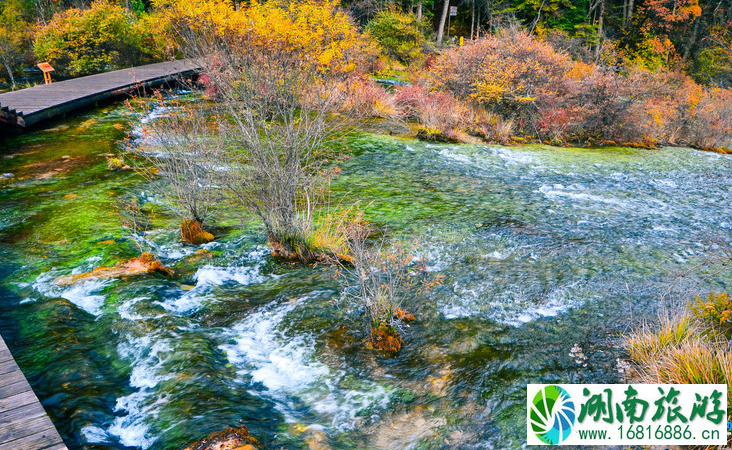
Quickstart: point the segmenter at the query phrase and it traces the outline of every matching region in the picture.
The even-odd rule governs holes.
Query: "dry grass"
[[[637,369],[639,381],[646,383],[693,384],[725,384],[732,390],[732,355],[728,350],[729,342],[716,332],[688,314],[684,312],[662,316],[660,323],[655,326],[646,326],[627,335],[624,344],[626,349]],[[728,398],[728,410],[731,408]]]
[[[350,235],[356,232],[370,233],[370,227],[364,220],[364,214],[357,203],[349,207],[339,206],[313,220],[307,234],[307,243],[309,247],[322,254],[340,261],[350,262],[352,258],[348,241]]]
[[[648,367],[670,351],[697,337],[701,332],[700,328],[696,325],[688,314],[679,314],[675,315],[662,317],[660,323],[655,326],[646,325],[626,336],[625,347],[633,361],[641,367]]]

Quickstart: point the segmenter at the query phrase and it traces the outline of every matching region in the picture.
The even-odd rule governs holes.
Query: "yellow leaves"
[[[594,72],[595,68],[594,65],[588,64],[581,62],[573,62],[571,69],[567,72],[567,76],[571,79],[576,81],[580,81],[585,79]]]
[[[728,336],[732,327],[732,300],[729,295],[723,292],[717,294],[710,292],[706,300],[696,296],[695,301],[689,306],[695,317],[707,322],[715,327],[720,327]]]
[[[337,2],[330,0],[321,2],[312,0],[296,1],[284,6],[280,3],[272,0],[263,2],[252,1],[248,6],[236,11],[228,1],[216,0],[157,0],[156,6],[165,7],[169,21],[184,21],[195,30],[204,27],[218,34],[237,38],[249,48],[265,50],[275,48],[282,51],[300,54],[304,59],[313,61],[324,72],[348,72],[355,69],[354,56],[361,54],[367,49],[373,49],[373,45],[368,38],[360,34],[348,16],[338,8]]]

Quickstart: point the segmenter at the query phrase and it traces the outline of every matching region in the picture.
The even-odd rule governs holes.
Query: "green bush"
[[[39,31],[34,44],[34,51],[39,60],[50,62],[59,71],[74,75],[81,75],[132,66],[151,62],[161,57],[156,40],[147,21],[141,20],[124,8],[104,0],[100,0],[93,3],[89,9],[83,10],[73,8],[57,14],[49,24]]]
[[[422,48],[425,43],[425,38],[420,24],[413,15],[388,10],[381,12],[367,24],[366,30],[382,47],[384,51],[388,56],[406,64],[411,64],[422,59]]]

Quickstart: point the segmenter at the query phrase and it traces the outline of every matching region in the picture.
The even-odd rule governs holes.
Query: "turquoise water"
[[[364,134],[348,142],[354,158],[341,164],[342,174],[332,185],[333,197],[368,204],[367,218],[387,230],[391,239],[418,243],[417,252],[433,274],[444,276],[444,284],[411,300],[407,306],[419,319],[407,330],[406,345],[396,358],[386,358],[365,347],[357,313],[337,304],[340,288],[327,268],[282,264],[269,257],[263,230],[254,222],[244,225],[225,217],[219,220],[211,258],[193,255],[197,248],[179,243],[175,217],[166,212],[164,202],[133,172],[108,172],[104,155],[121,151],[129,124],[140,122],[123,107],[111,106],[0,143],[0,173],[15,174],[0,184],[0,331],[70,448],[176,449],[221,429],[244,423],[268,448],[397,449],[442,449],[519,448],[525,441],[525,384],[532,382],[622,382],[623,355],[618,337],[632,325],[653,317],[668,303],[686,303],[694,293],[730,288],[731,275],[710,263],[730,240],[731,157],[681,149],[646,150],[621,148],[596,150],[541,147],[510,148],[493,146],[433,145],[409,139]],[[135,257],[141,245],[178,270],[173,278],[154,275],[115,280],[93,280],[71,286],[57,286],[54,278]],[[135,240],[121,224],[119,204],[136,197],[152,222],[143,239]]]

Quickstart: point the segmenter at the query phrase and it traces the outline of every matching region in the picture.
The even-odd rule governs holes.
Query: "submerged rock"
[[[81,281],[94,278],[116,278],[133,276],[154,273],[161,273],[168,276],[172,275],[172,270],[162,265],[152,254],[145,252],[139,257],[123,262],[111,267],[103,266],[98,267],[89,272],[79,274],[62,276],[55,279],[55,283],[61,285],[69,285]]]
[[[185,257],[176,263],[174,267],[176,278],[180,282],[185,284],[181,287],[185,290],[192,289],[196,282],[195,275],[198,269],[203,265],[207,264],[215,257],[214,253],[203,248],[199,248],[195,253]],[[186,282],[192,284],[189,288],[185,287]]]
[[[332,450],[328,442],[328,437],[324,430],[319,430],[311,429],[305,439],[307,445],[309,450]]]
[[[198,245],[204,244],[214,240],[213,234],[206,232],[198,221],[187,219],[181,223],[181,236],[184,241],[191,244]]]
[[[422,407],[417,407],[413,411],[398,415],[394,415],[387,420],[383,421],[381,425],[371,432],[371,447],[377,449],[405,449],[418,447],[420,441],[436,439],[439,435],[439,429],[446,426],[447,420],[442,417],[434,417],[433,412]]]
[[[182,450],[257,450],[258,442],[254,437],[250,435],[246,427],[242,425],[238,427],[226,429],[218,432],[213,433],[208,437],[186,447]]]

